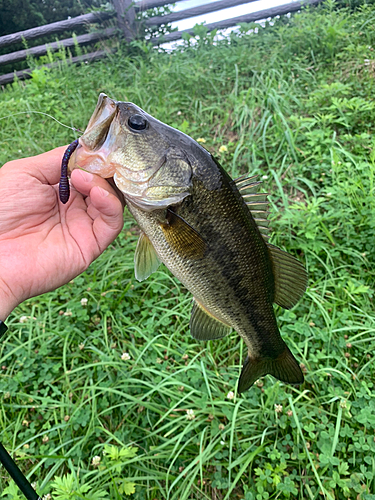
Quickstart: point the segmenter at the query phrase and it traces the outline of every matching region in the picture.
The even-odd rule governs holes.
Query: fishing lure
[[[64,153],[61,166],[61,174],[59,186],[59,196],[61,203],[65,204],[68,202],[70,195],[70,189],[68,175],[68,166],[69,160],[71,156],[77,147],[78,145],[78,138],[69,145]]]

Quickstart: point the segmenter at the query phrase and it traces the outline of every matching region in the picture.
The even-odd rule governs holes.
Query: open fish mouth
[[[101,177],[108,178],[113,177],[118,165],[110,157],[116,149],[116,138],[120,131],[119,123],[115,119],[118,110],[116,102],[101,92],[97,105],[84,133],[78,140],[78,146],[69,159],[68,168],[70,172],[74,168],[81,168],[100,175]]]
[[[76,167],[86,170],[89,165],[90,172],[97,173],[106,178],[113,177],[116,166],[107,164],[108,156],[113,146],[110,139],[112,137],[110,133],[111,126],[117,112],[117,105],[115,101],[111,99],[103,93],[100,93],[97,105],[83,135],[68,146],[64,154],[61,167],[61,176],[59,186],[59,194],[60,200],[64,205],[68,202],[70,195],[70,190],[68,177],[68,173]]]

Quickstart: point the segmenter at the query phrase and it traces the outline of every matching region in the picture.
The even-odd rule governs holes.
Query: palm
[[[111,195],[103,197],[101,191],[96,188],[91,192],[93,185],[100,186],[112,192],[111,186],[104,180],[96,177],[91,185],[82,181],[81,173],[77,171],[72,176],[72,181],[83,194],[73,190],[70,201],[66,206],[58,202],[57,184],[59,175],[59,164],[62,156],[63,148],[58,149],[35,158],[8,163],[0,171],[0,278],[10,294],[21,300],[56,288],[67,282],[85,270],[88,266],[108,245],[116,237],[122,226],[122,206],[118,199]],[[48,156],[48,161],[44,168],[36,168],[35,160]],[[109,203],[109,214],[99,209]]]

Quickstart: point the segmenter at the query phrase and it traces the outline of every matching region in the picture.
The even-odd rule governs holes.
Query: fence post
[[[136,22],[136,18],[133,0],[112,0],[117,14],[118,23],[119,27],[123,33],[125,38],[128,43],[135,38],[137,33]]]

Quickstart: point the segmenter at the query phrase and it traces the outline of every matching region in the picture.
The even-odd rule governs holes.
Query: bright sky
[[[189,29],[198,23],[206,22],[207,24],[222,20],[223,19],[227,19],[273,7],[279,5],[290,3],[291,0],[261,0],[241,5],[210,13],[182,20],[172,24],[173,27],[178,27],[179,30]],[[213,2],[218,0],[186,0],[184,1],[179,1],[175,4],[174,11],[178,11]]]

